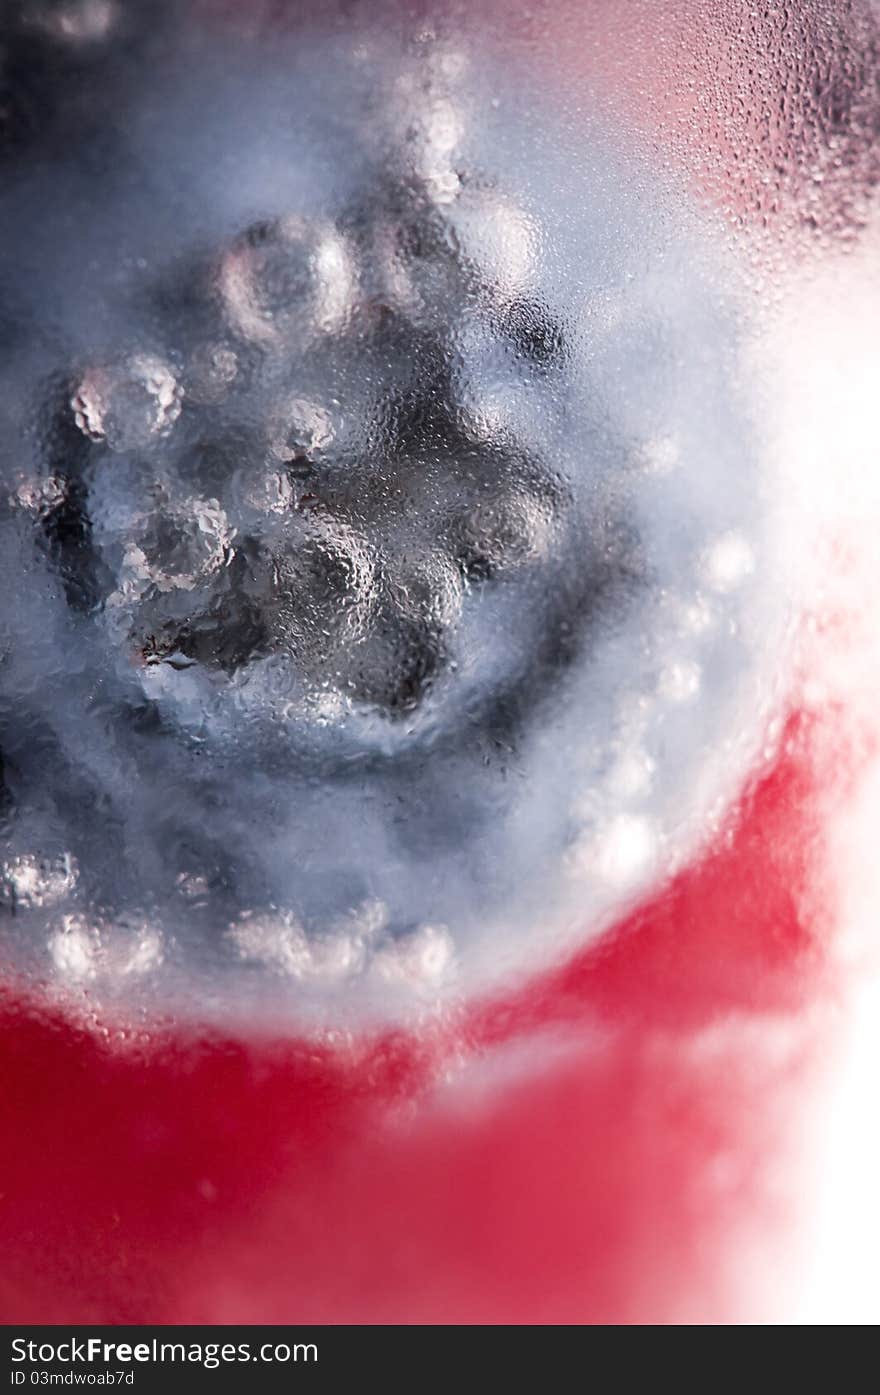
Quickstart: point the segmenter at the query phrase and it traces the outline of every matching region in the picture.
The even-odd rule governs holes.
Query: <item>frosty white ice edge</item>
[[[51,60],[68,98],[64,127],[7,149],[2,193],[2,547],[3,954],[35,979],[118,1008],[321,1023],[397,1014],[496,985],[587,940],[712,831],[761,744],[774,708],[785,617],[769,539],[769,488],[746,375],[747,306],[732,253],[596,119],[578,117],[576,133],[525,82],[437,39],[400,47],[368,32],[232,50],[179,36],[167,48],[108,36]]]

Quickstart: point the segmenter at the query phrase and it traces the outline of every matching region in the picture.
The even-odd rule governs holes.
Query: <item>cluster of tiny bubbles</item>
[[[685,853],[742,772],[776,699],[765,668],[785,626],[758,497],[763,462],[737,364],[744,312],[729,254],[596,118],[571,135],[550,100],[439,37],[399,48],[363,33],[243,50],[177,42],[146,66],[135,26],[111,0],[74,0],[33,10],[27,31],[90,53],[65,68],[83,127],[22,161],[0,195],[0,219],[15,229],[0,289],[24,327],[16,353],[0,363],[0,566],[6,605],[0,621],[0,813],[10,838],[0,873],[0,935],[5,956],[99,1001],[267,1021],[418,1011],[549,959],[594,933]]]

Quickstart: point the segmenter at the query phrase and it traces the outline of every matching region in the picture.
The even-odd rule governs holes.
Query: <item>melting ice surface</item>
[[[58,59],[65,117],[5,151],[0,369],[0,709],[3,786],[0,927],[4,958],[38,980],[130,1006],[298,1021],[391,1013],[495,985],[587,942],[705,838],[760,744],[775,695],[767,672],[782,626],[762,498],[764,470],[741,356],[747,321],[730,252],[593,117],[568,123],[518,77],[493,73],[441,41],[397,50],[359,36],[261,48],[165,52],[160,65],[138,60],[136,46],[109,64],[113,10],[99,34],[52,31],[51,43],[89,50]]]

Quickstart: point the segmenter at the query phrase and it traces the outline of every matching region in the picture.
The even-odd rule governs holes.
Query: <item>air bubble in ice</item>
[[[622,891],[628,891],[643,883],[653,870],[659,852],[656,831],[651,820],[639,815],[621,814],[614,817],[582,846],[574,850],[575,865]]]
[[[464,590],[461,574],[449,555],[438,548],[415,554],[408,548],[402,558],[390,564],[389,591],[394,601],[403,614],[416,621],[443,629],[453,626],[460,616],[464,599]]]
[[[455,206],[453,225],[464,257],[478,270],[481,278],[494,295],[500,295],[509,300],[526,291],[536,274],[539,245],[538,229],[533,218],[510,197],[494,189],[469,189]]]
[[[377,952],[372,962],[373,971],[390,984],[405,984],[414,989],[429,989],[435,987],[452,970],[454,963],[454,946],[446,926],[423,925],[385,945]]]
[[[357,277],[349,246],[331,223],[311,221],[292,213],[271,223],[254,226],[223,258],[217,275],[220,294],[231,325],[247,339],[268,348],[279,348],[283,345],[303,346],[315,333],[341,330],[353,309]]]
[[[482,490],[457,527],[457,547],[466,573],[470,578],[483,579],[498,576],[525,564],[546,557],[552,549],[556,535],[555,520],[551,499],[513,484],[504,490]]]
[[[169,366],[158,358],[147,354],[133,354],[121,362],[91,369],[84,375],[72,399],[72,406],[76,423],[82,432],[94,441],[105,440],[111,449],[122,451],[144,445],[169,431],[180,415],[182,390]]]
[[[305,462],[328,447],[335,436],[331,413],[323,407],[304,398],[295,396],[285,400],[270,415],[269,430],[270,450],[277,459],[287,462]]]
[[[147,520],[136,547],[136,572],[159,592],[180,589],[192,590],[197,584],[217,571],[227,560],[231,537],[228,519],[216,500],[190,499],[177,504],[170,510],[160,506]]]
[[[56,858],[47,858],[32,854],[23,854],[12,858],[0,866],[0,904],[5,902],[15,909],[42,908],[60,903],[71,893],[77,883],[78,873],[76,861],[68,853]]]
[[[624,800],[632,800],[648,794],[650,790],[656,765],[655,761],[643,751],[630,749],[623,752],[613,765],[607,777],[607,784],[615,799]]]
[[[239,372],[238,358],[233,349],[222,343],[208,343],[195,348],[188,362],[185,380],[187,398],[200,405],[208,405],[220,402],[228,393]]]
[[[661,697],[672,703],[686,703],[695,699],[699,692],[701,680],[701,672],[698,664],[686,660],[667,665],[661,672],[658,685],[658,690]]]
[[[342,689],[354,700],[378,707],[391,715],[412,711],[421,703],[434,675],[445,657],[439,628],[424,618],[416,619],[398,604],[389,600],[374,607],[365,630],[337,660],[337,679]]]
[[[95,978],[97,971],[96,964],[99,946],[99,935],[97,929],[82,915],[69,914],[64,916],[59,927],[49,939],[49,951],[53,963],[63,979],[79,981]]]
[[[363,943],[357,937],[341,932],[331,936],[309,938],[300,922],[289,912],[251,913],[244,914],[230,929],[229,936],[242,960],[259,964],[273,971],[297,980],[341,980],[352,976],[362,968],[364,957]]]
[[[653,438],[643,444],[638,453],[638,459],[647,473],[663,476],[675,469],[680,457],[680,448],[675,439],[667,435]]]
[[[276,561],[276,582],[277,608],[272,624],[279,643],[291,652],[318,678],[326,665],[328,654],[354,641],[364,634],[372,598],[375,561],[367,542],[350,527],[317,518],[298,541]]]
[[[707,584],[717,592],[727,592],[736,588],[754,571],[755,565],[754,553],[747,539],[737,532],[730,532],[718,539],[707,551],[704,558],[703,569]]]

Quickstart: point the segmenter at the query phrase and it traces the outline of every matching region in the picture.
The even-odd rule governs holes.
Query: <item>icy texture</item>
[[[348,34],[240,46],[170,43],[112,3],[30,6],[7,52],[65,97],[63,109],[7,130],[0,212],[6,244],[1,273],[0,703],[5,847],[0,875],[3,953],[37,979],[171,1011],[338,1015],[402,1011],[408,1003],[487,986],[587,939],[706,835],[763,738],[784,619],[761,502],[762,471],[741,351],[749,320],[733,253],[596,118],[579,114],[576,131],[518,75],[487,68],[441,37],[407,44]]]

